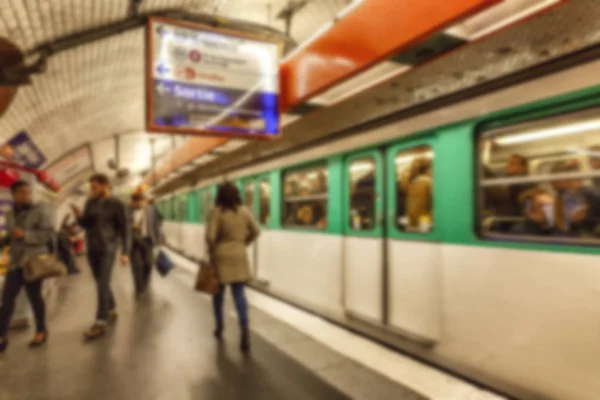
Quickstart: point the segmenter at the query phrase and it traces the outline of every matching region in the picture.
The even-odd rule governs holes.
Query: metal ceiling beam
[[[284,21],[286,29],[285,32],[287,35],[291,35],[291,28],[293,20],[296,14],[308,4],[309,0],[289,0],[285,7],[280,10],[276,17]]]
[[[158,16],[171,19],[191,21],[214,27],[219,27],[258,35],[281,40],[287,52],[297,44],[291,37],[271,27],[240,20],[222,18],[207,14],[197,14],[178,9],[166,9],[147,13],[137,14],[121,20],[95,28],[78,32],[43,43],[27,51],[28,55],[38,54],[48,56],[116,35],[132,30],[145,27],[149,17]]]

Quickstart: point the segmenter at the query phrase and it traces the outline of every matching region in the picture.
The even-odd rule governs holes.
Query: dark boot
[[[222,340],[223,326],[222,324],[218,324],[214,331],[214,337],[218,340]]]
[[[246,353],[250,352],[250,336],[249,331],[246,327],[244,330],[243,328],[241,335],[240,348],[242,352]]]
[[[0,339],[1,340],[3,340],[0,343],[0,354],[4,353],[5,352],[8,345],[8,341],[5,337],[4,339]]]

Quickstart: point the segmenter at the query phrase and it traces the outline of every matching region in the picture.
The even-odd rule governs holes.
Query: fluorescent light
[[[333,20],[328,22],[320,27],[317,31],[288,54],[285,57],[281,62],[285,62],[293,57],[299,52],[306,47],[320,36],[334,26],[336,22],[337,22],[345,17],[357,8],[364,0],[355,0],[339,12]]]
[[[310,99],[309,102],[326,106],[339,102],[364,91],[409,70],[410,66],[387,61],[389,62],[382,62],[373,66],[361,73],[336,85],[324,92]]]
[[[343,9],[336,15],[336,19],[338,19],[338,20],[343,18],[356,9],[364,0],[355,0]]]
[[[577,154],[581,154],[596,158],[600,158],[600,151],[589,150],[581,148],[573,147],[566,150],[569,152]]]
[[[494,139],[494,142],[499,145],[511,145],[524,143],[552,137],[583,133],[600,129],[600,120],[592,120],[583,122],[556,127],[542,130],[526,132],[525,133],[508,135]]]
[[[324,33],[334,26],[334,21],[329,21],[329,22],[320,27],[317,31],[306,40],[285,56],[282,62],[286,62],[293,57],[302,50]]]
[[[457,24],[446,30],[446,33],[465,38],[471,40],[475,40],[494,32],[534,14],[559,3],[561,0],[505,0],[499,4],[475,15]]]
[[[417,158],[433,158],[433,151],[429,151],[425,152],[398,157],[394,160],[397,165],[400,164],[407,163]]]
[[[350,172],[359,172],[370,171],[374,169],[374,167],[373,163],[367,162],[360,162],[362,163],[357,163],[352,165],[350,168]]]
[[[193,170],[196,166],[192,164],[187,164],[179,168],[179,172],[184,173]]]

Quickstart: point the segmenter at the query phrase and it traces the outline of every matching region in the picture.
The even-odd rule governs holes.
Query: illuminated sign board
[[[148,132],[229,136],[249,138],[263,138],[276,137],[279,133],[280,121],[279,102],[279,68],[280,46],[275,42],[259,40],[234,33],[218,31],[185,22],[168,20],[160,18],[150,18],[148,29],[147,53],[147,128]]]

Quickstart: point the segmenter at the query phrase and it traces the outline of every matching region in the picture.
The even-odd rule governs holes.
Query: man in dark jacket
[[[115,263],[119,244],[121,253],[121,261],[124,265],[128,263],[128,255],[130,251],[130,235],[125,205],[119,200],[111,195],[108,177],[102,174],[95,174],[90,179],[91,196],[86,203],[83,213],[75,207],[72,207],[80,225],[85,229],[88,261],[92,269],[97,286],[98,298],[98,305],[95,324],[84,334],[88,340],[99,338],[106,333],[106,325],[108,321],[115,322],[117,317],[115,301],[110,284],[113,267]]]

